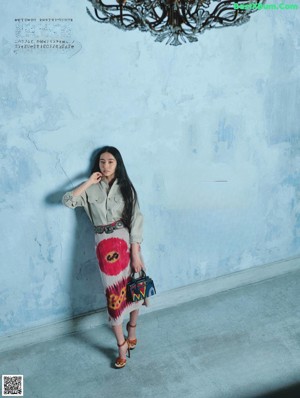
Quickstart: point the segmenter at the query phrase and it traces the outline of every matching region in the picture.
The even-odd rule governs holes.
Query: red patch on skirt
[[[127,244],[125,240],[118,238],[113,237],[106,239],[102,240],[97,246],[96,253],[101,271],[106,274],[112,276],[116,276],[125,269],[128,265],[130,260],[130,256]]]
[[[120,316],[126,306],[132,303],[128,302],[127,303],[126,291],[126,287],[128,282],[130,278],[125,278],[127,279],[123,279],[119,282],[107,288],[106,291],[107,304],[108,312],[111,318],[116,319]]]

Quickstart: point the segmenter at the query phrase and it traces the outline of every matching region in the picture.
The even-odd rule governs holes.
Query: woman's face
[[[102,154],[101,154],[99,162],[100,171],[107,180],[110,181],[114,179],[115,177],[115,173],[117,165],[117,161],[113,155],[107,152],[106,152]]]

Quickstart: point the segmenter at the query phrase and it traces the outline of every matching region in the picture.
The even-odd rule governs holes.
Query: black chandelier
[[[263,3],[267,0],[237,0],[233,1],[223,0],[108,0],[112,3],[105,3],[101,0],[87,0],[91,2],[94,8],[94,14],[87,8],[88,14],[96,21],[100,23],[109,23],[123,30],[131,30],[136,29],[149,32],[155,37],[155,41],[161,42],[166,39],[166,44],[177,46],[187,41],[194,42],[198,40],[196,35],[202,33],[207,29],[241,25],[250,19],[250,14],[261,8]]]

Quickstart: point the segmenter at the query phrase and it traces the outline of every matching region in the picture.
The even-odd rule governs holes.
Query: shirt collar
[[[100,184],[107,188],[109,184],[108,183],[107,181],[103,179],[103,181],[101,178]],[[111,186],[111,189],[114,185],[118,184],[118,180],[117,177]]]

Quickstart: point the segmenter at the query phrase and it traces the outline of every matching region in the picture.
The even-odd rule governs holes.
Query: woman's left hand
[[[139,273],[142,269],[143,268],[143,264],[140,257],[138,253],[136,254],[131,254],[131,266],[133,270],[135,273]]]

